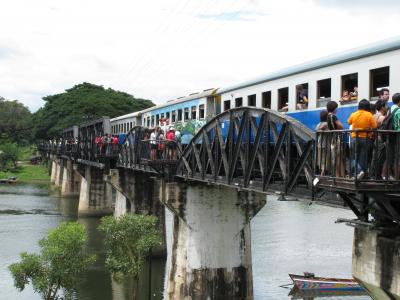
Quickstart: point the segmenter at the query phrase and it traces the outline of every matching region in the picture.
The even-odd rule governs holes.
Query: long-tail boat
[[[293,282],[295,286],[300,290],[317,290],[334,291],[332,290],[339,291],[360,291],[364,290],[363,288],[356,280],[352,279],[327,278],[323,277],[317,277],[312,273],[304,273],[304,275],[300,275],[290,274],[289,275]]]

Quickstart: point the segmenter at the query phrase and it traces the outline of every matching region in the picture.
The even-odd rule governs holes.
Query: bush
[[[104,243],[106,250],[106,266],[114,275],[118,280],[118,275],[130,275],[137,279],[152,248],[161,244],[161,237],[157,225],[158,222],[156,217],[150,216],[131,214],[126,214],[116,218],[110,216],[102,218],[99,228],[105,235]]]
[[[17,162],[19,154],[19,150],[17,145],[13,143],[7,143],[0,145],[0,169],[4,171],[6,171],[10,168],[14,168],[14,170],[17,166]]]
[[[41,250],[40,255],[35,254],[21,253],[21,262],[15,263],[8,267],[14,279],[14,286],[20,291],[24,290],[27,284],[31,283],[35,292],[39,293],[43,299],[49,300],[62,299],[60,292],[65,300],[70,297],[79,280],[78,276],[88,268],[95,260],[95,256],[90,256],[85,253],[84,248],[87,238],[87,234],[83,225],[75,222],[69,223],[62,223],[58,228],[51,230],[46,238],[42,239],[39,243]]]

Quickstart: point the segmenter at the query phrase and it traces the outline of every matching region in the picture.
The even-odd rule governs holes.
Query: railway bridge
[[[60,186],[63,194],[79,194],[79,215],[99,216],[113,213],[118,216],[127,212],[156,215],[159,219],[159,226],[164,238],[164,246],[155,252],[160,255],[166,254],[164,205],[172,212],[174,217],[172,250],[169,270],[167,292],[169,299],[252,299],[252,271],[250,231],[250,221],[266,203],[266,193],[279,193],[282,197],[291,196],[325,199],[330,192],[337,193],[356,215],[357,220],[342,220],[356,227],[354,245],[353,273],[371,292],[386,296],[400,295],[398,289],[400,276],[398,267],[389,268],[383,263],[395,257],[395,252],[379,246],[390,238],[392,250],[397,244],[396,239],[400,212],[397,202],[400,180],[363,181],[351,174],[351,164],[358,161],[357,155],[348,154],[346,138],[336,138],[344,133],[331,133],[328,139],[316,134],[294,119],[271,110],[245,107],[227,111],[210,120],[194,137],[188,145],[173,145],[177,150],[177,156],[168,150],[163,150],[157,158],[150,159],[151,146],[156,143],[157,149],[168,149],[170,145],[162,145],[149,139],[149,129],[137,126],[128,133],[122,145],[98,145],[96,138],[110,133],[110,121],[106,117],[64,130],[61,142],[43,145],[38,149],[52,161],[51,181]],[[335,174],[336,165],[321,174],[321,151],[327,151],[321,144],[321,140],[341,141],[336,147],[344,150],[343,155],[335,157],[338,163],[348,164],[349,174]],[[212,200],[207,196],[214,193],[225,195]],[[373,220],[379,219],[383,224],[376,230]],[[368,278],[362,273],[367,270],[377,276]],[[376,253],[373,263],[366,258],[371,257],[371,251]],[[77,142],[67,143],[75,138]],[[385,239],[382,243],[378,237]]]

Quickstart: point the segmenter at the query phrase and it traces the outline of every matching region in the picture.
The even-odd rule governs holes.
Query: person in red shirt
[[[176,151],[175,136],[175,132],[173,127],[170,127],[169,130],[166,135],[166,139],[168,142],[167,146],[168,148],[168,158],[171,159],[176,159]]]

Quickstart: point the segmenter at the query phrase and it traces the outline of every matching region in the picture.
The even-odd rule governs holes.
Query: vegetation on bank
[[[45,181],[49,181],[50,179],[49,173],[47,168],[44,164],[31,165],[27,163],[28,164],[24,164],[17,166],[17,168],[13,170],[5,171],[0,171],[0,179],[5,179],[11,177],[17,177],[19,181],[24,182]]]
[[[29,163],[31,158],[35,153],[37,148],[28,146],[20,147],[14,143],[6,143],[0,145],[0,179],[5,179],[11,177],[17,177],[19,181],[29,182],[30,181],[49,181],[50,177],[46,166],[42,164],[33,165]]]

